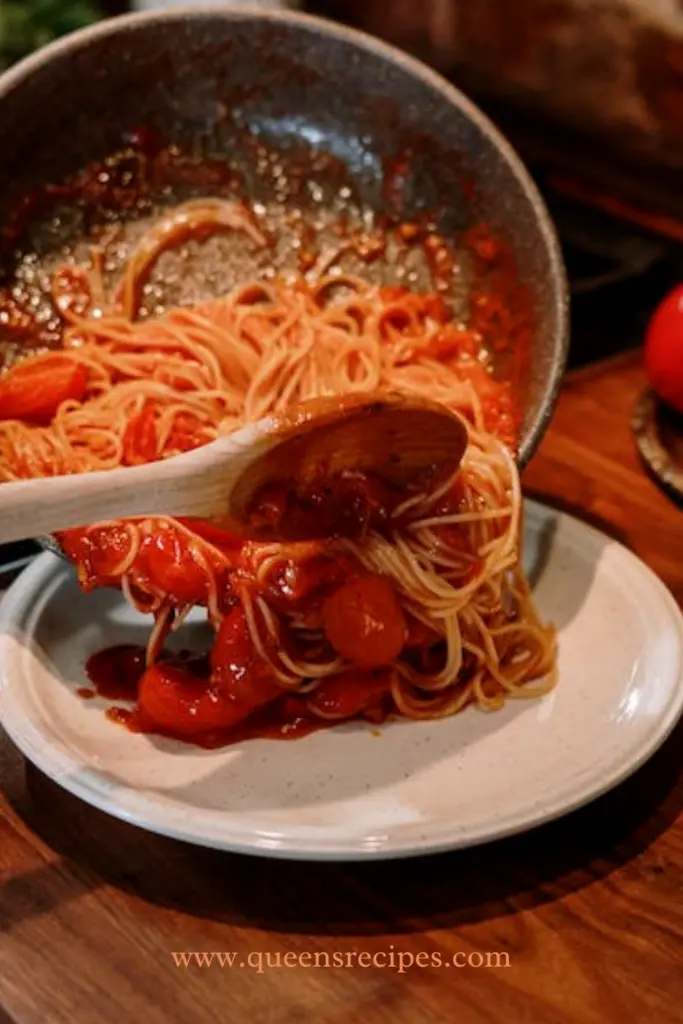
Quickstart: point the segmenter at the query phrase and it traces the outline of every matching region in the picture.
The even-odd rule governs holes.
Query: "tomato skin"
[[[294,557],[284,559],[271,573],[267,583],[268,596],[274,606],[283,610],[290,610],[298,607],[303,611],[311,611],[317,605],[319,598],[331,589],[340,585],[351,576],[358,571],[358,563],[346,555],[329,556],[321,554],[310,558]]]
[[[238,553],[244,545],[244,541],[232,532],[221,527],[215,523],[198,519],[178,517],[178,521],[193,533],[217,547]]]
[[[652,388],[666,403],[679,412],[683,412],[683,285],[679,285],[670,292],[657,308],[649,323],[646,333],[644,350],[645,370]]]
[[[167,442],[167,450],[174,452],[183,452],[192,450],[206,443],[211,439],[206,429],[206,425],[197,417],[190,413],[181,413],[175,417],[171,433]]]
[[[70,529],[59,534],[58,539],[65,552],[78,566],[79,580],[85,591],[106,583],[113,579],[118,583],[118,574],[121,566],[130,550],[131,539],[127,530],[121,526],[108,526],[85,529]]]
[[[283,695],[283,689],[277,682],[270,665],[260,657],[252,642],[243,608],[237,606],[223,619],[211,653],[212,680],[232,709],[234,723],[242,720],[258,708]],[[272,646],[272,641],[266,639],[264,630],[263,635],[267,646]]]
[[[50,423],[61,403],[67,400],[81,401],[87,388],[88,377],[87,370],[83,365],[63,356],[56,355],[25,362],[14,367],[0,382],[0,419],[16,419],[41,424]]]
[[[406,627],[405,618],[392,587],[386,579],[377,575],[365,575],[348,581],[326,599],[322,608],[323,626],[328,639],[336,651],[345,658],[362,668],[372,668],[389,664],[400,652],[404,645],[406,637]]]
[[[175,601],[182,604],[202,604],[206,599],[209,587],[209,582],[206,572],[193,558],[187,547],[187,540],[174,529],[164,529],[158,531],[145,546],[144,555],[144,570],[153,584]]]
[[[238,673],[242,670],[246,670],[255,657],[255,653],[244,611],[241,607],[236,607],[231,613],[224,617],[215,639],[211,654],[211,667],[213,673],[220,674],[229,670]]]
[[[253,645],[243,609],[237,606],[222,622],[211,655],[211,679],[194,676],[181,667],[160,664],[148,669],[140,680],[138,692],[138,704],[142,720],[177,736],[188,737],[234,726],[264,705],[282,696],[283,690],[278,684],[268,663],[261,659]]]
[[[154,665],[142,675],[138,687],[138,704],[140,713],[146,725],[150,724],[177,736],[187,737],[231,726],[235,722],[234,708],[219,689],[200,677],[196,677],[181,668],[165,665]]]
[[[124,465],[131,466],[144,464],[154,461],[158,458],[158,440],[156,427],[154,402],[145,402],[140,412],[129,421],[125,429],[122,440],[123,446],[122,461]]]
[[[341,720],[358,716],[380,697],[389,691],[391,684],[391,676],[389,672],[378,672],[352,670],[323,679],[316,689],[311,693],[306,702],[308,710],[327,719]]]

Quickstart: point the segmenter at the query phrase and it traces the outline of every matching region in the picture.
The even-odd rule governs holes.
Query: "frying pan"
[[[513,315],[531,318],[526,344],[514,336],[494,353],[496,375],[512,380],[523,412],[518,458],[522,467],[530,458],[548,422],[563,371],[567,346],[567,289],[558,244],[544,204],[516,154],[485,116],[459,91],[414,59],[368,36],[310,16],[241,5],[235,8],[198,8],[133,15],[104,22],[52,44],[7,72],[0,80],[0,224],[6,223],[22,194],[72,175],[85,165],[121,149],[122,139],[137,125],[176,145],[196,162],[229,165],[231,177],[263,213],[278,240],[275,262],[281,269],[294,264],[298,251],[290,228],[297,211],[324,241],[340,216],[359,226],[372,226],[396,199],[386,192],[387,175],[400,166],[402,219],[429,215],[457,254],[457,271],[448,297],[465,320],[473,288],[486,290],[488,269],[478,268],[462,238],[469,227],[482,221],[508,245],[516,280],[507,297]],[[200,248],[185,247],[182,267],[164,255],[148,288],[149,313],[162,301],[191,301],[267,269],[232,239],[215,237]],[[20,242],[24,257],[5,253],[1,270],[7,282],[20,278],[21,286],[38,306],[44,300],[42,271],[51,267],[64,251],[77,252],[98,211],[68,204],[30,220]],[[126,213],[128,239],[162,206],[208,188],[179,183]],[[374,281],[396,281],[398,270],[388,249],[360,271]],[[410,274],[416,288],[425,282],[426,268],[417,262]]]

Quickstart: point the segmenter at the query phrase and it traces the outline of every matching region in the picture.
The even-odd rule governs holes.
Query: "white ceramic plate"
[[[89,653],[116,642],[144,642],[150,625],[114,592],[80,595],[72,571],[52,554],[44,554],[13,584],[0,609],[0,720],[15,743],[42,771],[85,801],[149,830],[220,849],[303,859],[354,859],[410,855],[473,845],[540,824],[581,805],[623,780],[652,754],[676,723],[683,706],[683,617],[663,584],[629,551],[582,523],[533,503],[527,503],[525,559],[542,613],[560,629],[560,682],[554,692],[540,700],[510,702],[503,710],[486,714],[472,708],[451,719],[437,722],[393,722],[378,730],[354,723],[294,741],[254,740],[219,751],[204,751],[168,740],[131,734],[105,719],[102,701],[80,699],[75,691],[85,683],[83,667]],[[182,644],[201,647],[205,627],[198,621],[188,623]]]

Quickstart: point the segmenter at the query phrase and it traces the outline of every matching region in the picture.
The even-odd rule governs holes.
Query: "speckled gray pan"
[[[284,172],[300,142],[340,157],[361,206],[382,209],[382,167],[399,153],[412,150],[408,211],[438,210],[441,231],[453,238],[473,220],[482,218],[509,236],[522,281],[531,289],[536,316],[535,336],[517,382],[525,409],[520,451],[521,464],[530,458],[547,424],[564,367],[567,342],[567,292],[558,245],[543,202],[513,150],[471,102],[423,65],[372,38],[308,16],[241,7],[160,12],[111,20],[53,44],[12,69],[0,79],[0,219],[25,189],[55,180],[116,149],[124,131],[142,123],[158,129],[167,139],[239,162],[245,160],[242,143],[246,132],[281,151]],[[509,351],[496,357],[503,376],[511,364]],[[461,185],[466,178],[477,183],[474,200]]]

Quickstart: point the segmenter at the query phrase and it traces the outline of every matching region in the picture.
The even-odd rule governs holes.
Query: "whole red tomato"
[[[657,308],[648,325],[645,340],[645,367],[651,386],[664,401],[679,412],[683,412],[683,285],[679,285],[669,293]]]

